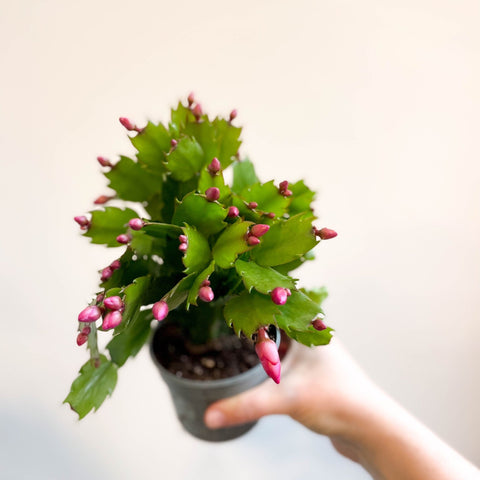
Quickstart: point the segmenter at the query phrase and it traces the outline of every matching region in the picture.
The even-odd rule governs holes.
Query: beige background
[[[480,292],[480,210],[479,168],[480,3],[476,1],[264,1],[83,1],[44,0],[17,2],[0,1],[0,120],[2,233],[0,237],[2,272],[0,462],[10,478],[145,478],[225,478],[227,468],[234,469],[227,478],[368,478],[356,466],[336,455],[325,440],[282,417],[266,419],[250,435],[229,444],[212,446],[187,437],[173,417],[170,400],[145,351],[121,370],[116,392],[97,414],[79,423],[61,402],[86,354],[74,346],[76,315],[95,289],[96,271],[117,255],[82,240],[71,217],[89,209],[91,200],[106,190],[94,157],[133,152],[116,118],[124,114],[141,122],[166,119],[168,108],[193,89],[209,112],[226,114],[235,106],[239,111],[238,124],[245,124],[243,151],[255,160],[262,180],[305,179],[318,193],[319,224],[338,229],[339,237],[317,248],[317,260],[300,272],[305,286],[327,285],[331,295],[326,305],[328,320],[365,369],[383,387],[468,458],[480,465],[480,388],[479,384]]]

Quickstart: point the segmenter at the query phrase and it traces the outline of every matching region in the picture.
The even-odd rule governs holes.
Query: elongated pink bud
[[[82,328],[81,333],[85,335],[89,335],[91,331],[91,327],[90,326],[86,326]]]
[[[77,335],[76,342],[78,346],[82,346],[84,344],[88,341],[88,334],[85,334],[81,332]]]
[[[162,300],[155,303],[152,308],[152,312],[154,317],[157,321],[161,321],[167,317],[169,310],[167,303]]]
[[[252,235],[248,235],[247,238],[247,244],[251,246],[255,246],[259,244],[260,243],[260,239],[257,237]]]
[[[187,243],[188,241],[187,236],[185,235],[180,235],[178,238],[181,244],[182,243]]]
[[[103,302],[104,298],[104,294],[102,293],[101,293],[96,296],[96,302],[97,304],[101,304]]]
[[[101,195],[94,200],[94,204],[98,205],[102,205],[106,203],[113,198],[114,198],[113,196]]]
[[[229,117],[230,122],[234,120],[237,116],[238,113],[236,109],[235,109],[231,111]]]
[[[272,290],[271,295],[272,300],[275,304],[279,305],[283,305],[286,303],[288,295],[286,289],[281,287],[276,287],[276,288]]]
[[[188,104],[189,106],[193,105],[193,104],[195,101],[194,92],[190,92],[190,93],[187,98]]]
[[[209,286],[202,286],[199,290],[198,296],[202,301],[207,302],[211,302],[214,298],[214,293],[211,287]]]
[[[251,209],[252,210],[257,208],[258,207],[258,203],[256,202],[250,202],[247,204],[247,208]]]
[[[337,236],[337,232],[331,229],[327,228],[323,228],[319,230],[315,229],[314,233],[315,235],[320,237],[320,239],[325,240],[333,238]]]
[[[113,273],[113,269],[109,266],[104,268],[101,273],[101,281],[103,282],[107,281],[111,277]]]
[[[131,235],[127,234],[121,234],[116,237],[116,241],[121,244],[128,244],[131,240],[132,239]]]
[[[122,314],[117,309],[106,314],[103,321],[102,325],[102,329],[105,330],[109,330],[118,326],[122,321]]]
[[[198,120],[196,121],[200,120],[201,117],[203,113],[203,111],[201,106],[198,102],[193,109],[192,112],[195,117]]]
[[[265,371],[277,384],[280,382],[281,370],[281,364],[276,344],[268,336],[264,327],[262,327],[258,332],[255,348],[258,357]]]
[[[220,171],[221,167],[220,161],[215,157],[214,157],[211,162],[208,166],[207,168],[209,172],[211,175],[215,175]]]
[[[206,199],[211,202],[218,200],[220,196],[220,190],[216,187],[210,187],[205,191]]]
[[[115,259],[110,265],[110,267],[112,270],[116,270],[120,268],[121,267],[121,263],[119,259]]]
[[[188,244],[186,243],[181,243],[178,248],[180,252],[186,252],[188,248]]]
[[[125,117],[120,117],[119,120],[122,125],[123,126],[129,131],[135,131],[139,133],[142,132],[143,129],[138,127],[134,122],[129,119]]]
[[[101,156],[98,156],[97,159],[98,163],[103,167],[112,167],[113,165],[110,161],[110,160],[105,157]]]
[[[279,193],[287,197],[292,195],[292,193],[288,188],[289,182],[287,181],[282,181],[279,185]]]
[[[114,310],[119,310],[123,308],[124,304],[120,296],[112,296],[104,299],[104,306],[109,309]]]
[[[231,218],[234,218],[239,216],[239,209],[235,206],[230,206],[228,210],[228,212],[227,216]]]
[[[145,224],[144,221],[139,218],[134,218],[130,220],[129,219],[129,224],[130,228],[136,231],[141,230]]]
[[[99,319],[101,315],[101,311],[99,307],[95,306],[89,306],[82,310],[78,316],[78,321],[81,322],[90,323],[88,322],[93,322]]]
[[[265,224],[257,224],[252,227],[251,226],[250,232],[253,236],[258,237],[260,237],[266,234],[270,228],[270,226]]]
[[[174,148],[178,145],[178,141],[174,139],[172,139],[170,143],[172,148]]]
[[[90,222],[86,216],[76,216],[75,218],[74,216],[74,221],[81,227],[88,227],[90,223]]]
[[[316,318],[316,319],[312,321],[312,325],[316,330],[321,331],[326,329],[327,327],[324,323],[320,318]]]

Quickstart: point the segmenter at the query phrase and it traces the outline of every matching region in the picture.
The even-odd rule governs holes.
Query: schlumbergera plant
[[[266,372],[276,382],[280,382],[280,359],[274,343],[269,336],[269,326],[274,324],[294,340],[309,346],[328,344],[331,338],[331,329],[324,324],[321,303],[326,296],[325,289],[308,291],[299,288],[291,272],[313,256],[311,250],[322,240],[337,236],[333,230],[312,226],[315,217],[311,205],[315,194],[301,180],[291,184],[287,181],[260,183],[250,160],[239,158],[241,128],[232,125],[237,113],[232,111],[228,119],[217,117],[211,120],[190,93],[186,106],[180,102],[171,112],[169,125],[149,123],[142,129],[126,118],[120,118],[120,123],[134,135],[129,137],[137,151],[135,159],[123,156],[115,163],[103,157],[97,157],[114,194],[101,196],[93,202],[98,205],[121,201],[128,202],[128,207],[106,206],[74,219],[92,243],[124,249],[121,256],[100,271],[100,290],[78,317],[77,345],[86,344],[91,357],[82,367],[65,401],[82,417],[100,406],[116,385],[118,367],[137,354],[150,336],[152,319],[179,322],[186,337],[193,342],[205,342],[228,331],[251,338],[255,341],[255,349]],[[100,353],[96,335],[108,332],[112,337],[106,345],[107,352]],[[233,181],[230,187],[225,181],[224,171],[233,164]]]

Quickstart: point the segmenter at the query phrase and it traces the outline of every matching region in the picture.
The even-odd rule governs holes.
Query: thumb
[[[246,423],[254,421],[266,415],[275,414],[287,413],[287,403],[280,393],[281,387],[271,382],[266,382],[244,393],[225,399],[216,402],[208,407],[205,413],[204,418],[205,423],[208,427],[213,429]]]

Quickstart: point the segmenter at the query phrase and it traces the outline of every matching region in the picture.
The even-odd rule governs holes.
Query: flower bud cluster
[[[260,242],[260,237],[266,234],[270,228],[270,226],[265,224],[257,224],[252,226],[246,236],[246,240],[248,245],[253,246],[257,246]]]
[[[181,235],[178,237],[180,244],[178,248],[181,252],[186,252],[186,251],[188,248],[188,239],[186,235]]]
[[[284,196],[287,197],[291,196],[292,195],[292,191],[288,189],[289,182],[285,180],[286,181],[282,181],[279,185],[279,193]]]
[[[214,298],[214,293],[211,287],[210,286],[210,281],[207,279],[202,282],[202,283],[198,293],[198,296],[202,301],[207,303],[212,301]]]

